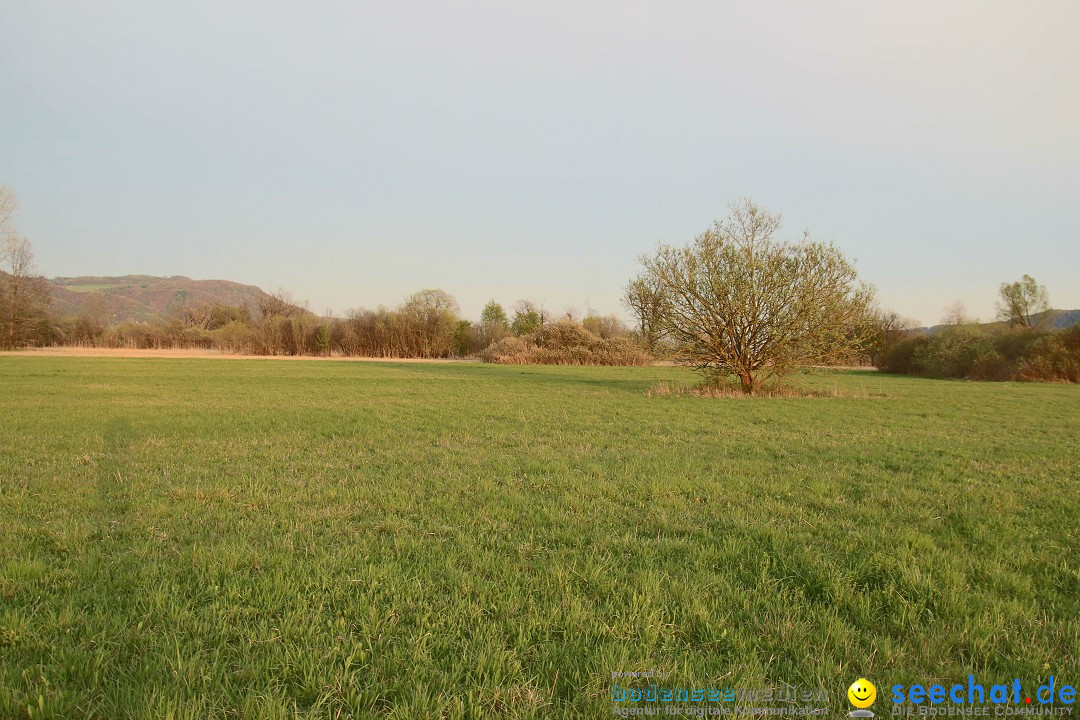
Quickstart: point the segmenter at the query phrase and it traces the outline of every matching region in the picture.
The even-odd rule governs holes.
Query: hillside
[[[1058,330],[1065,329],[1074,325],[1080,324],[1080,309],[1072,310],[1049,310],[1052,315],[1049,325],[1049,329]],[[943,324],[933,326],[920,328],[922,332],[932,335],[951,326]],[[988,328],[995,327],[1006,327],[1005,323],[998,321],[977,324]],[[1042,319],[1045,313],[1040,313],[1033,316],[1038,322]]]
[[[53,312],[60,316],[75,316],[94,312],[99,303],[103,305],[104,320],[110,324],[126,322],[153,322],[167,319],[179,308],[186,305],[198,305],[217,302],[232,305],[246,304],[253,309],[259,299],[267,297],[267,293],[257,287],[224,280],[195,280],[182,276],[161,277],[138,275],[115,277],[60,277],[49,280],[53,296]]]

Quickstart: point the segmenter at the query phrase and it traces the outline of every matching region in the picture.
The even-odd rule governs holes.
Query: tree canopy
[[[657,323],[674,343],[677,360],[710,374],[735,374],[745,392],[750,393],[763,381],[801,365],[842,362],[860,350],[867,337],[873,291],[859,282],[853,267],[833,245],[808,241],[792,243],[775,240],[782,218],[745,199],[731,206],[729,216],[702,233],[688,246],[661,245],[653,256],[642,258],[643,272],[630,286],[652,288],[657,297]]]
[[[1050,310],[1048,295],[1046,288],[1040,285],[1029,275],[1025,274],[1020,281],[1009,283],[1002,283],[999,289],[1000,298],[997,305],[998,319],[1008,322],[1010,326],[1031,329],[1036,323],[1035,316]]]

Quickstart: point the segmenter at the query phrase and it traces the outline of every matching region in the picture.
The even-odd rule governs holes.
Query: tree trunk
[[[738,376],[740,380],[742,391],[746,394],[752,394],[754,389],[754,378],[751,372],[745,371],[739,371]]]
[[[8,340],[7,347],[11,350],[15,350],[15,330],[17,315],[18,287],[18,279],[13,275],[10,279],[12,290],[10,313],[8,332]]]

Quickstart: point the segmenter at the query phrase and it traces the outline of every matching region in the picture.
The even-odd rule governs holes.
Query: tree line
[[[591,312],[580,318],[572,308],[556,317],[535,301],[519,300],[509,312],[493,299],[483,309],[478,323],[462,317],[457,300],[441,289],[425,289],[413,294],[397,307],[351,310],[345,317],[319,316],[282,290],[264,295],[248,306],[217,303],[179,306],[167,321],[108,323],[104,296],[91,294],[76,317],[59,317],[51,311],[50,283],[36,274],[31,244],[15,230],[13,219],[17,204],[14,194],[0,186],[0,349],[68,345],[136,349],[217,349],[224,352],[264,355],[357,356],[387,358],[442,358],[479,356],[490,348],[501,348],[482,356],[490,362],[574,362],[588,364],[640,364],[647,357],[631,330],[616,316]]]
[[[963,304],[958,302],[946,308],[943,324],[929,333],[918,331],[901,332],[894,336],[875,359],[875,366],[886,372],[932,377],[977,380],[1080,382],[1080,324],[1056,331],[1052,326],[1054,315],[1046,288],[1026,273],[1020,280],[1000,284],[994,323],[984,324],[968,316]]]
[[[882,370],[945,377],[1077,380],[1080,373],[1080,331],[1052,333],[1038,322],[1049,315],[1047,291],[1029,276],[1000,286],[999,327],[987,329],[954,317],[950,331],[927,336],[895,313],[878,306],[873,291],[834,245],[803,238],[802,242],[779,241],[780,217],[748,199],[733,203],[728,214],[686,245],[660,245],[654,254],[641,257],[641,271],[625,288],[623,303],[635,320],[629,328],[617,316],[589,313],[581,319],[573,309],[556,316],[532,301],[520,300],[509,313],[494,299],[485,306],[478,322],[463,318],[456,300],[442,289],[422,289],[397,306],[350,311],[345,318],[316,315],[282,291],[263,296],[252,307],[215,304],[180,307],[167,322],[108,325],[100,298],[77,318],[55,318],[49,311],[49,283],[34,274],[30,243],[13,229],[14,195],[0,187],[0,322],[0,347],[73,344],[137,349],[200,348],[264,355],[334,355],[397,358],[479,357],[489,362],[634,365],[665,357],[701,372],[707,384],[736,383],[747,394],[804,366],[873,363]]]
[[[438,359],[478,356],[490,348],[514,343],[554,347],[563,336],[556,328],[574,328],[578,344],[592,349],[616,338],[635,347],[640,355],[645,355],[631,331],[616,317],[591,314],[579,319],[570,311],[555,319],[530,300],[518,302],[511,315],[494,299],[486,305],[479,323],[463,318],[455,298],[441,289],[425,289],[413,294],[397,307],[351,310],[345,317],[319,316],[281,291],[271,293],[248,306],[219,303],[180,306],[167,321],[108,324],[100,297],[88,301],[85,312],[75,317],[59,318],[47,314],[47,300],[36,309],[33,323],[20,323],[14,342],[4,347],[76,346],[137,349],[214,349],[230,353],[278,356],[300,355]],[[491,362],[522,362],[496,353],[483,356]],[[608,364],[597,360],[578,354],[583,364]]]

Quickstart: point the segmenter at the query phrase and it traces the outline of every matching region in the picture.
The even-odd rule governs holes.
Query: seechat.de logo
[[[869,681],[864,678],[861,678],[852,683],[848,690],[848,698],[850,703],[857,709],[848,713],[848,716],[854,718],[870,718],[874,717],[874,713],[868,709],[874,702],[876,698],[876,687]]]

